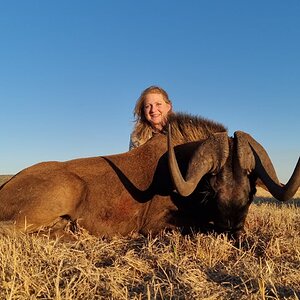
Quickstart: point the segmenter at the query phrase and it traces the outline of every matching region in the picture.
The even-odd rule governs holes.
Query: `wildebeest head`
[[[261,145],[248,134],[240,131],[234,133],[234,138],[229,138],[226,132],[214,133],[207,139],[198,143],[197,148],[190,160],[184,179],[182,175],[176,159],[175,152],[171,144],[171,126],[169,126],[168,139],[168,144],[169,166],[172,180],[175,188],[181,196],[188,196],[194,192],[203,176],[208,176],[209,180],[210,186],[213,191],[209,200],[213,202],[214,208],[213,224],[216,231],[229,233],[235,237],[239,236],[243,229],[249,206],[256,191],[255,187],[257,180],[261,180],[265,186],[273,196],[280,201],[284,201],[292,197],[296,192],[300,184],[300,158],[292,176],[286,185],[280,184],[272,163],[267,153]]]

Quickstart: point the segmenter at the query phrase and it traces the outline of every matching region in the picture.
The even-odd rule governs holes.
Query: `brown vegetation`
[[[13,176],[11,175],[0,175],[0,186],[7,181]]]
[[[96,238],[82,231],[76,242],[66,243],[35,235],[13,235],[0,237],[0,299],[300,299],[300,198],[282,204],[269,198],[259,190],[255,202],[251,207],[247,219],[245,240],[241,246],[235,245],[224,236],[198,234],[183,236],[179,231],[163,233],[157,237],[146,236],[116,237],[109,240]]]
[[[267,191],[260,187],[257,187],[256,197],[261,198],[272,198],[271,194]],[[293,199],[300,199],[300,189],[298,189],[298,190],[294,196]]]

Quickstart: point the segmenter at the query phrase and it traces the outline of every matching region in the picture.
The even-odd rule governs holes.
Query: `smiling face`
[[[150,93],[145,96],[144,105],[143,110],[144,108],[144,113],[146,120],[150,123],[154,130],[160,131],[162,129],[165,124],[166,118],[168,114],[171,109],[171,104],[167,102],[164,98],[162,94],[158,93]]]

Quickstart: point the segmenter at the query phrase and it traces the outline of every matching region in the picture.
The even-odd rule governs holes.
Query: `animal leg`
[[[26,178],[26,184],[24,184],[25,179],[14,182],[12,180],[11,185],[5,186],[0,193],[0,223],[6,223],[6,228],[13,226],[14,230],[31,233],[44,231],[47,227],[53,234],[65,229],[67,223],[72,223],[76,218],[76,210],[81,201],[85,199],[86,193],[86,189],[84,184],[80,178],[69,173],[60,173],[54,175],[46,180],[40,179],[37,184],[33,184],[34,179],[37,182],[36,178]]]

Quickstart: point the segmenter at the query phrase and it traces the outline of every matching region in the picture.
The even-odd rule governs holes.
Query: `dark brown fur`
[[[131,151],[125,153],[101,157],[84,158],[62,162],[44,162],[25,169],[16,175],[0,188],[0,226],[3,232],[14,228],[21,231],[30,232],[49,230],[52,234],[61,236],[66,235],[65,230],[66,226],[76,232],[77,225],[97,236],[110,236],[118,234],[124,235],[134,232],[146,234],[150,232],[157,233],[162,230],[168,228],[180,227],[187,230],[192,227],[196,229],[205,228],[214,221],[223,232],[229,229],[227,221],[232,210],[240,208],[242,200],[231,201],[232,195],[238,194],[242,185],[246,185],[245,196],[246,204],[245,214],[251,202],[256,178],[250,179],[244,176],[237,180],[232,172],[232,153],[222,172],[216,176],[209,174],[203,177],[195,191],[188,197],[183,197],[175,192],[169,173],[167,159],[167,140],[165,134],[157,134],[145,144]],[[181,114],[172,117],[170,121],[172,123],[174,144],[179,145],[175,148],[181,171],[185,173],[191,158],[201,143],[216,132],[226,132],[226,128],[220,124],[197,117]],[[235,229],[240,230],[243,225],[244,215]],[[222,202],[216,196],[220,192]],[[232,139],[230,144],[234,147]]]

